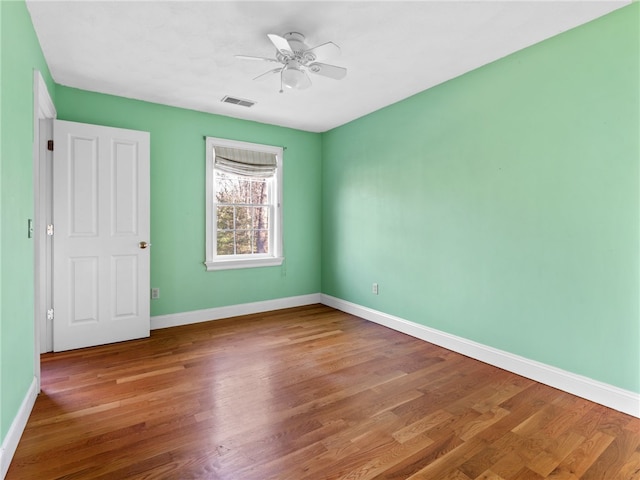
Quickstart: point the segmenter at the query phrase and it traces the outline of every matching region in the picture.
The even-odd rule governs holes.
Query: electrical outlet
[[[158,288],[152,288],[151,291],[151,298],[154,299],[159,299],[160,297],[160,289]]]
[[[378,285],[377,283],[373,283],[372,286],[372,293],[376,295],[378,295]]]

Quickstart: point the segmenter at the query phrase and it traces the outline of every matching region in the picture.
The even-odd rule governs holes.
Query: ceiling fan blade
[[[252,56],[240,55],[235,55],[236,58],[246,60],[252,60],[265,61],[270,62],[279,63],[278,60],[270,58]]]
[[[294,55],[291,47],[288,41],[284,38],[278,35],[272,34],[268,34],[267,36],[273,44],[277,50],[279,52],[283,55],[287,57],[293,57]]]
[[[305,54],[311,53],[315,57],[314,60],[322,60],[329,59],[336,56],[340,55],[341,51],[339,46],[332,42],[328,42],[321,45],[312,48],[306,51]]]
[[[316,62],[314,62],[308,66],[309,71],[316,74],[335,79],[339,80],[345,77],[347,73],[347,69],[342,67]]]
[[[281,67],[271,70],[259,75],[252,80],[255,80],[267,76],[270,74],[272,74],[280,72],[283,68],[284,67]]]

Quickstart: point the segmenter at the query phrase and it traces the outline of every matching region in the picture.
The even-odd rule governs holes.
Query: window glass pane
[[[217,240],[217,255],[234,255],[234,231],[218,231]]]
[[[239,203],[240,201],[241,184],[240,177],[216,171],[215,174],[215,180],[216,200],[220,203]]]
[[[217,226],[218,230],[233,230],[234,226],[234,206],[217,206]]]
[[[215,174],[215,180],[216,202],[221,203],[262,204],[268,204],[268,180],[263,178],[255,179],[257,178],[243,177],[216,171]]]
[[[255,207],[253,210],[253,228],[258,230],[269,229],[269,213],[270,209],[267,207]]]
[[[256,253],[265,254],[269,254],[269,241],[268,230],[256,230],[254,233],[254,238],[255,244],[254,248]]]
[[[253,207],[235,207],[236,211],[235,224],[235,230],[249,230],[253,228],[253,222],[252,215]]]
[[[250,199],[249,203],[256,205],[267,204],[268,200],[267,196],[268,192],[267,183],[265,179],[253,179],[250,189]]]
[[[236,230],[236,254],[249,254],[253,253],[253,236],[251,230]]]

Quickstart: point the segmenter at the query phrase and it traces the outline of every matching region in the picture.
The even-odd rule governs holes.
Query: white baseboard
[[[221,319],[288,308],[321,303],[321,295],[317,293],[305,295],[269,300],[257,302],[198,310],[157,316],[151,317],[151,330]]]
[[[38,393],[37,382],[35,376],[14,419],[0,447],[0,479],[4,479],[7,473],[20,439],[25,428],[30,414],[33,408]]]
[[[640,417],[640,394],[623,389],[548,365],[484,345],[394,316],[327,295],[321,294],[321,302],[326,305],[423,340],[525,377],[636,417]]]

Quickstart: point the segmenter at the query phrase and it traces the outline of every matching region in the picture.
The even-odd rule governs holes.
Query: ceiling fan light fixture
[[[282,71],[282,84],[288,88],[295,89],[305,89],[309,87],[310,83],[305,73],[296,65],[291,65],[291,64],[284,67]]]

